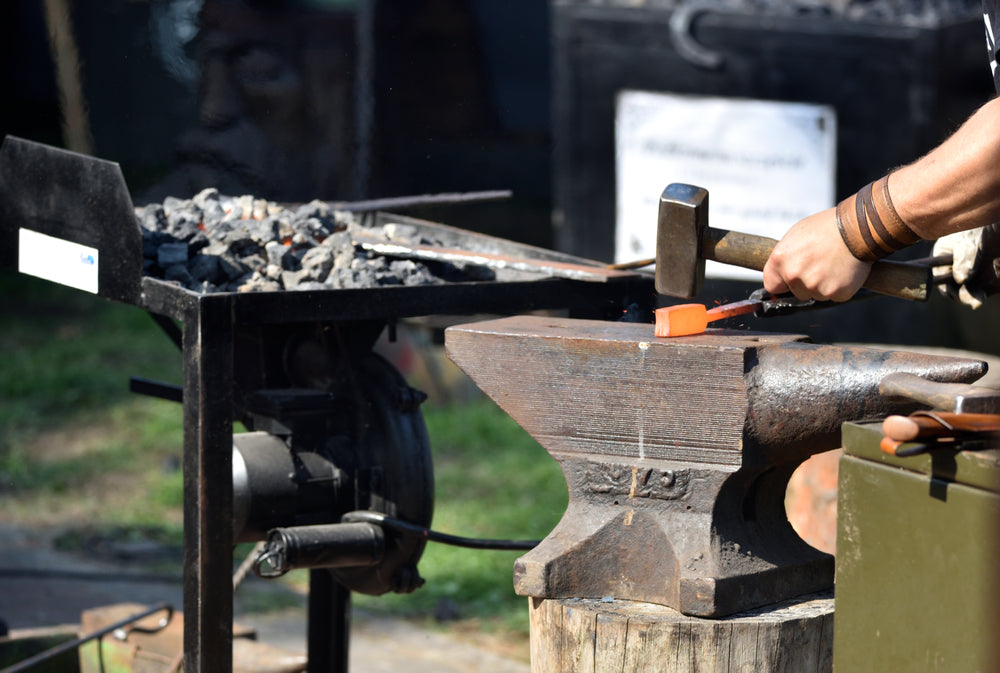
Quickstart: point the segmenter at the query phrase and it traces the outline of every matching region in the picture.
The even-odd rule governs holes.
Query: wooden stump
[[[829,673],[832,669],[832,653],[834,601],[831,592],[812,595],[720,619],[710,619],[686,616],[670,608],[653,604],[607,599],[529,599],[532,673],[736,673]]]

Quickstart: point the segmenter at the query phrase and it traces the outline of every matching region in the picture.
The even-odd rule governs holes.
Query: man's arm
[[[1000,99],[994,99],[979,109],[947,140],[922,158],[893,172],[889,177],[889,191],[897,213],[911,230],[923,239],[936,239],[947,234],[974,228],[1000,221]],[[789,229],[776,246],[764,269],[764,286],[771,293],[778,294],[790,291],[801,299],[820,299],[847,300],[862,286],[870,270],[870,264],[856,259],[845,243],[838,228],[836,210],[832,208],[802,220]]]

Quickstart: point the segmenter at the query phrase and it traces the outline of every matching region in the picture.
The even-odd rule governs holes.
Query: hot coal
[[[442,243],[418,236],[414,228],[392,223],[377,229],[363,225],[356,214],[333,209],[327,202],[315,201],[300,206],[286,206],[250,196],[231,197],[219,194],[216,189],[206,189],[191,199],[168,198],[136,209],[137,220],[143,235],[144,274],[179,284],[184,288],[201,293],[300,290],[354,289],[396,285],[424,285],[451,282],[493,280],[494,271],[480,266],[406,260],[380,256],[356,246],[354,234],[375,235],[393,241],[437,245]]]

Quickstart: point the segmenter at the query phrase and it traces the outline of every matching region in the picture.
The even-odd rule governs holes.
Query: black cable
[[[355,511],[345,514],[340,521],[344,523],[355,523],[360,522],[371,523],[402,532],[417,535],[428,540],[459,547],[508,551],[529,551],[539,544],[541,540],[508,540],[469,538],[437,532],[422,526],[391,517],[381,512],[369,511]]]

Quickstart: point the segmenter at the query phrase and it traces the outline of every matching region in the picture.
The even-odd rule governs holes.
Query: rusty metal
[[[402,242],[371,239],[356,236],[355,244],[365,249],[383,256],[427,261],[474,265],[496,270],[523,272],[548,277],[597,282],[606,282],[610,279],[632,277],[634,274],[627,271],[594,264],[586,264],[547,260],[532,259],[527,257],[466,250],[408,242]]]
[[[569,489],[569,506],[558,527],[536,548],[516,561],[515,590],[521,595],[543,598],[614,597],[669,605],[689,615],[722,616],[829,587],[833,578],[833,558],[804,544],[788,523],[784,507],[785,487],[794,469],[810,455],[838,447],[840,426],[844,421],[878,418],[915,407],[911,400],[889,400],[879,395],[879,382],[894,372],[908,372],[939,381],[971,382],[986,372],[984,362],[867,348],[811,344],[794,335],[709,330],[703,335],[673,339],[655,339],[652,325],[522,316],[448,328],[445,341],[450,357],[561,464]]]

